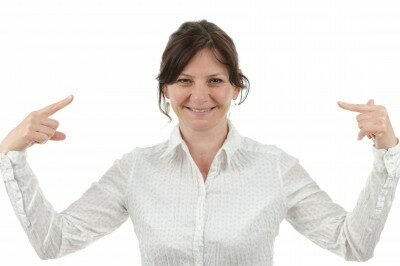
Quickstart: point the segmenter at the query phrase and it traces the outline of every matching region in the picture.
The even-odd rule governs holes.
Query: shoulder
[[[143,160],[150,159],[159,158],[162,153],[167,149],[168,145],[168,140],[166,140],[159,143],[149,146],[139,146],[135,147],[129,151],[129,156],[133,158],[131,159],[138,160],[138,159]]]
[[[297,162],[298,158],[294,156],[289,153],[284,149],[275,144],[268,144],[262,143],[256,140],[252,139],[248,137],[242,137],[242,139],[241,148],[246,151],[251,152],[257,153],[260,155],[264,155],[279,161],[280,164],[284,167],[286,166],[284,165],[291,165]]]
[[[258,153],[268,154],[274,156],[280,156],[280,154],[284,151],[276,145],[274,144],[266,144],[248,137],[243,136],[242,139],[241,146],[240,148],[246,151]]]

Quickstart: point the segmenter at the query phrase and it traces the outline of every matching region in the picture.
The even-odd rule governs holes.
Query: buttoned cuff
[[[382,180],[382,184],[379,189],[378,196],[376,204],[373,215],[373,218],[380,219],[382,211],[386,208],[389,209],[392,201],[394,192],[400,175],[400,142],[396,145],[388,149],[377,149],[373,146],[372,148],[374,156],[374,166],[379,172],[378,176],[384,178]],[[387,174],[384,172],[387,171]]]
[[[383,171],[386,169],[390,177],[395,178],[393,177],[399,176],[400,164],[400,142],[398,142],[395,146],[388,149],[378,149],[373,146],[372,145],[372,149],[374,157],[374,163],[376,167],[377,167],[379,171]]]

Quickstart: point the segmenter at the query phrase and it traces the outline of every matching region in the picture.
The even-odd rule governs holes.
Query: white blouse
[[[5,155],[0,153],[0,173],[3,179],[14,210],[33,247],[41,259],[58,258],[77,251],[115,230],[130,217],[139,243],[142,265],[272,265],[274,241],[279,232],[279,226],[284,218],[299,232],[316,244],[348,260],[363,261],[371,258],[388,215],[400,174],[400,143],[388,150],[372,148],[374,159],[373,168],[352,212],[347,212],[320,189],[296,158],[274,145],[263,144],[249,138],[241,136],[228,118],[229,131],[225,141],[213,160],[205,182],[186,145],[182,138],[178,123],[167,140],[151,147],[136,147],[116,160],[98,181],[93,183],[83,195],[62,212],[57,212],[45,198],[38,184],[38,180],[26,160],[27,151],[10,151]]]

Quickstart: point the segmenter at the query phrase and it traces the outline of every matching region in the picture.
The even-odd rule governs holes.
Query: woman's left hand
[[[358,140],[360,140],[367,135],[370,139],[372,138],[374,142],[374,147],[378,149],[387,149],[395,146],[398,144],[399,140],[395,135],[394,131],[391,124],[387,111],[385,107],[381,105],[374,105],[374,100],[372,99],[365,104],[352,104],[339,101],[337,102],[340,107],[347,110],[351,111],[360,112],[356,117],[358,123],[358,127],[361,129],[358,135]]]

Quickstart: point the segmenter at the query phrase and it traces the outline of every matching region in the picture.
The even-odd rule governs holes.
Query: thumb
[[[369,105],[374,105],[374,101],[375,100],[371,99],[366,103]]]
[[[67,137],[66,136],[64,133],[56,131],[52,137],[51,136],[50,140],[58,141],[63,140]]]

